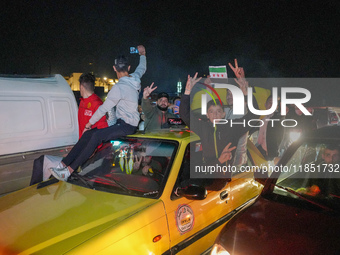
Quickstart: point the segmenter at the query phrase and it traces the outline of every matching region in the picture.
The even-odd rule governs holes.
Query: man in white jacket
[[[135,133],[140,119],[138,111],[138,98],[141,85],[141,78],[146,70],[146,54],[144,46],[140,45],[138,49],[140,57],[140,62],[134,73],[129,74],[130,66],[127,60],[123,55],[115,59],[115,63],[113,67],[117,75],[119,82],[112,87],[105,101],[97,110],[85,126],[84,134],[69,153],[56,168],[51,168],[51,172],[56,179],[66,181],[72,172],[80,166],[90,157],[97,147],[101,143],[124,136]],[[116,108],[116,113],[117,123],[111,126],[103,129],[91,129],[91,126],[95,124],[107,112],[115,106]]]

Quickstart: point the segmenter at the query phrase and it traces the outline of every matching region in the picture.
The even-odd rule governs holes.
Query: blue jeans
[[[126,123],[123,120],[119,119],[115,125],[106,128],[100,129],[93,129],[86,132],[82,135],[78,142],[77,142],[69,153],[62,161],[66,166],[70,166],[73,170],[77,170],[77,168],[83,164],[93,153],[98,146],[102,143],[128,135],[132,134],[136,132],[137,129],[138,128]]]

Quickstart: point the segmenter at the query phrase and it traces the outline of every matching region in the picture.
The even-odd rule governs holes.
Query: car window
[[[208,187],[213,184],[214,180],[213,178],[193,178],[190,174],[190,167],[192,167],[191,171],[195,171],[194,167],[204,165],[203,154],[202,146],[200,141],[195,141],[187,145],[183,158],[181,166],[172,194],[172,199],[179,198],[175,195],[175,191],[177,187],[184,187],[188,185],[197,185],[206,187],[209,189]],[[251,172],[252,166],[251,162],[248,159],[247,164],[240,166],[231,166],[228,168],[231,172],[232,179],[238,177],[246,172]],[[249,178],[249,176],[242,176],[245,178]]]
[[[297,149],[285,165],[283,165],[278,168],[281,172],[273,192],[275,194],[286,196],[299,200],[306,198],[313,201],[330,207],[339,210],[340,206],[340,149],[339,144],[311,143],[305,143],[300,146]]]
[[[92,157],[84,163],[81,167],[79,175],[69,181],[81,185],[88,187],[108,192],[125,194],[128,195],[155,198],[159,197],[163,190],[178,146],[177,142],[153,139],[127,138],[123,139],[119,139],[103,144],[100,149],[92,155]]]
[[[183,187],[190,184],[195,184],[200,185],[204,184],[204,180],[202,179],[198,179],[190,178],[190,166],[201,165],[203,164],[203,158],[201,142],[199,141],[195,141],[187,145],[182,161],[181,167],[178,174],[175,185],[173,189],[172,195],[172,199],[174,199],[178,198],[174,193],[177,187]]]

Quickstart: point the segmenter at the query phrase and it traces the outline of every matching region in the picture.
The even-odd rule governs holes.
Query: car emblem
[[[178,207],[175,214],[176,218],[176,224],[177,228],[181,235],[182,234],[191,231],[194,225],[194,214],[192,209],[189,205],[183,204]]]

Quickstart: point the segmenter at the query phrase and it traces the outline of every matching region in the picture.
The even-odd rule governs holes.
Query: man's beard
[[[162,107],[158,105],[156,106],[162,111],[167,111],[168,107],[169,106],[163,107]]]

